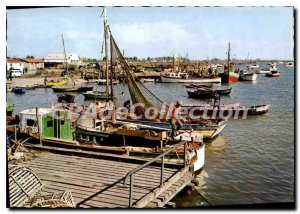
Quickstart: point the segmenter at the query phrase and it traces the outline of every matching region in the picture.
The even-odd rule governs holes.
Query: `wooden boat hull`
[[[249,74],[244,74],[240,76],[240,80],[245,81],[255,81],[257,77],[257,74],[253,73]]]
[[[52,87],[53,91],[56,92],[85,92],[93,90],[93,89],[92,85],[91,87]]]
[[[221,75],[222,81],[222,83],[231,83],[238,82],[239,78],[239,75],[237,73],[231,72],[226,72]]]
[[[191,90],[187,90],[187,94],[188,92],[189,97],[194,98],[201,98],[199,99],[203,98],[205,99],[212,98],[214,91],[215,91],[220,95],[228,95],[232,92],[231,91],[232,88],[227,88],[229,89],[224,89],[208,90],[203,90],[199,89]]]
[[[162,83],[219,83],[221,82],[221,78],[195,78],[187,79],[175,78],[169,77],[162,75],[161,78]]]
[[[258,105],[254,106],[250,106],[226,107],[222,107],[221,105],[220,109],[215,108],[211,107],[184,107],[184,106],[181,108],[186,108],[189,115],[192,110],[191,114],[193,114],[193,116],[202,117],[209,116],[207,117],[212,117],[212,119],[218,118],[222,118],[226,117],[227,119],[231,118],[247,116],[252,115],[260,115],[265,114],[267,113],[270,106],[271,105]]]
[[[211,139],[218,135],[225,127],[227,124],[227,120],[223,120],[216,125],[211,125],[191,124],[184,124],[181,128],[182,131],[188,130],[186,131],[192,130],[196,133],[201,134],[203,135],[203,139]],[[130,123],[139,126],[140,129],[157,130],[166,130],[170,133],[172,129],[170,123],[166,122],[145,121],[139,120],[117,120],[117,122],[121,125]]]
[[[87,99],[96,99],[103,100],[101,99],[106,100],[108,98],[106,93],[104,92],[100,92],[94,93],[90,92],[87,92],[83,93],[83,94],[86,100]]]

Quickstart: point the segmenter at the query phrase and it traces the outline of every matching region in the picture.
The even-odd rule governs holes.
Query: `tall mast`
[[[109,84],[109,79],[108,72],[109,74],[108,63],[108,47],[107,38],[108,40],[107,35],[107,23],[106,10],[104,6],[104,27],[105,43],[105,50],[106,66],[106,94],[108,99],[109,91],[109,87],[108,82]]]
[[[228,48],[228,73],[230,70],[230,43],[229,41]]]
[[[111,95],[111,100],[113,100],[113,51],[112,53],[113,48],[112,37],[111,39],[112,35],[110,31],[109,29],[110,35],[110,50],[111,56],[110,60],[111,64],[110,76],[111,92],[110,97]]]
[[[66,55],[64,41],[63,34],[61,34],[62,38],[63,47],[64,55],[64,62],[67,75],[68,73],[68,69]]]

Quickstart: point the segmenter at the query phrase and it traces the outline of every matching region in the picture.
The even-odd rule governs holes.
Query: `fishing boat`
[[[85,92],[93,90],[93,86],[59,86],[57,87],[52,87],[53,91],[56,92]]]
[[[259,65],[257,64],[253,64],[248,66],[250,67],[248,68],[259,68]]]
[[[243,81],[255,81],[257,77],[257,74],[256,73],[248,72],[241,72],[240,75],[240,80]]]
[[[272,71],[268,73],[266,73],[266,77],[280,77],[281,75],[282,74],[278,71]]]
[[[61,103],[65,102],[66,103],[74,103],[75,96],[74,95],[66,94],[59,94],[57,95],[58,99],[58,102]]]
[[[292,62],[287,62],[285,65],[288,67],[294,67],[294,63]]]
[[[97,81],[98,85],[106,85],[106,79],[98,79]],[[119,84],[119,80],[113,80],[112,83],[113,81],[113,85]],[[108,82],[109,86],[110,84],[110,79]]]
[[[63,80],[58,82],[51,81],[46,84],[48,86],[57,87],[58,86],[62,86],[67,84],[67,81]]]
[[[155,79],[149,78],[142,78],[141,81],[145,83],[148,82],[155,82]]]
[[[256,74],[265,74],[270,72],[270,68],[264,68],[258,71],[256,71]]]
[[[161,75],[161,82],[164,83],[219,83],[221,82],[221,78],[220,77],[202,78],[191,78],[187,73],[181,72],[168,72],[167,74],[163,75]]]
[[[222,105],[218,108],[211,105],[202,106],[184,105],[182,107],[184,110],[184,112],[188,112],[188,114],[192,113],[194,117],[209,117],[213,116],[212,119],[219,118],[227,118],[225,119],[244,117],[251,115],[262,115],[267,113],[269,109],[270,105],[263,105],[245,106],[238,104],[239,105],[233,104],[235,105]]]
[[[78,150],[87,150],[95,152],[109,153],[117,155],[134,157],[141,160],[157,156],[161,154],[171,147],[181,142],[187,142],[188,148],[186,151],[186,159],[192,166],[191,170],[195,172],[199,170],[204,166],[205,158],[205,146],[202,135],[194,132],[183,132],[171,140],[167,135],[165,131],[154,131],[134,129],[129,124],[118,127],[108,127],[102,131],[102,121],[96,120],[93,127],[85,126],[81,126],[77,124],[78,117],[74,115],[70,116],[70,112],[66,110],[60,109],[53,110],[49,108],[39,108],[37,113],[36,109],[28,109],[20,112],[20,131],[22,135],[29,136],[36,140],[40,140],[45,145],[72,148]],[[165,163],[170,164],[177,164],[182,163],[184,147],[180,145],[174,155],[166,156]]]
[[[95,99],[104,100],[108,99],[108,95],[105,91],[101,92],[103,91],[88,91],[84,93],[83,92],[83,97],[84,95],[85,99]]]
[[[227,65],[227,71],[223,72],[225,73],[220,74],[222,82],[223,83],[231,83],[238,82],[239,78],[239,74],[234,72],[232,72],[232,64],[230,62],[230,43],[229,42],[228,47],[227,58],[228,56],[227,62],[228,60]]]
[[[189,97],[194,98],[204,98],[202,99],[212,98],[214,91],[215,91],[220,95],[229,95],[231,92],[232,88],[230,87],[223,89],[205,89],[201,88],[189,89],[187,91]]]
[[[14,93],[17,94],[24,94],[26,92],[25,88],[16,87],[15,89],[14,87]]]

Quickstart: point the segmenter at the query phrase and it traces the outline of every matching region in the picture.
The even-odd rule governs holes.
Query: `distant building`
[[[24,62],[18,59],[12,58],[7,58],[7,70],[18,69],[22,71],[23,73],[24,69]]]
[[[65,61],[64,54],[49,54],[45,57],[44,61],[45,67],[55,67],[59,65],[63,65]],[[82,62],[77,54],[66,54],[66,59],[68,64],[71,64],[78,65]]]
[[[44,67],[44,60],[42,59],[28,58],[23,59],[22,60],[24,63],[24,69],[28,71],[37,71],[39,69],[43,69]]]

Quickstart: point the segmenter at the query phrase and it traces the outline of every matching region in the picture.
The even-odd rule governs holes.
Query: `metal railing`
[[[164,182],[163,183],[164,167],[164,162],[165,156],[172,152],[176,150],[179,146],[184,145],[184,152],[183,163],[183,167],[185,167],[187,163],[186,159],[186,155],[187,145],[188,141],[184,141],[180,140],[180,143],[177,144],[165,152],[156,157],[142,165],[134,169],[127,173],[127,175],[125,176],[123,185],[126,185],[126,183],[130,176],[130,180],[129,199],[129,207],[132,207],[133,189],[134,180],[133,179],[134,173],[138,172],[139,171],[153,163],[161,159],[161,164],[160,182],[160,186],[162,186]]]

